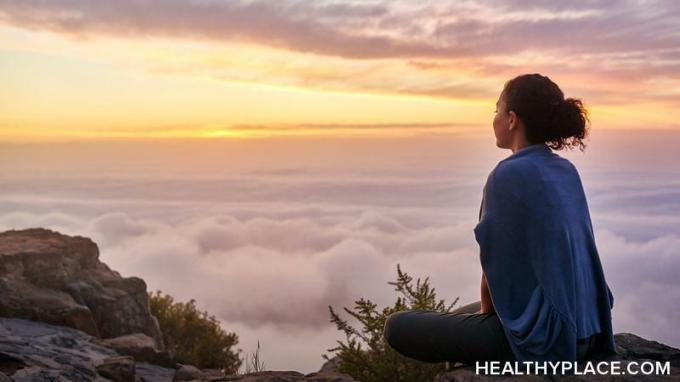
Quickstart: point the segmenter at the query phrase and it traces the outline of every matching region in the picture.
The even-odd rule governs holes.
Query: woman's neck
[[[512,145],[511,143],[510,149],[511,149],[513,153],[517,152],[518,150],[527,146],[532,145],[525,139],[521,140],[514,141]]]

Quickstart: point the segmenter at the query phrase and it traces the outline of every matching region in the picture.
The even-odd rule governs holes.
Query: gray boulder
[[[15,381],[47,381],[51,380],[68,381],[109,381],[97,373],[96,366],[103,363],[105,359],[118,355],[114,350],[104,347],[93,342],[93,337],[84,332],[71,328],[20,319],[0,318],[0,369]]]
[[[108,381],[118,378],[125,381],[168,382],[172,381],[175,370],[143,362],[134,362],[131,356],[121,356],[113,349],[102,345],[100,340],[82,331],[67,327],[53,325],[41,322],[10,318],[0,318],[0,372],[17,382],[26,381],[36,382],[41,381]]]
[[[163,350],[163,342],[157,320],[150,313],[146,284],[142,279],[135,277],[122,277],[99,260],[98,246],[90,239],[78,236],[69,236],[45,229],[28,229],[24,230],[13,230],[0,233],[0,296],[0,316],[22,318],[76,328],[97,337],[110,338],[135,333],[143,333],[154,339],[159,350]]]
[[[201,380],[203,375],[202,371],[194,366],[190,365],[177,365],[179,366],[176,371],[173,377],[173,381],[188,381]]]
[[[115,356],[104,359],[102,363],[96,366],[97,372],[102,376],[116,382],[128,382],[135,381],[135,363],[133,358],[129,356]]]
[[[140,333],[134,333],[113,338],[105,339],[98,341],[102,345],[113,349],[118,353],[124,355],[132,356],[136,362],[146,362],[167,367],[174,367],[175,363],[171,355],[164,351],[159,351],[155,340],[147,335]]]

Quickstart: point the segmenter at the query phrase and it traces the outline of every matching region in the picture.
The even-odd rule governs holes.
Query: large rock
[[[135,370],[137,378],[142,382],[171,382],[176,369],[173,368],[168,368],[160,366],[147,363],[143,363],[137,362]]]
[[[158,350],[154,339],[142,333],[135,333],[112,338],[100,340],[99,343],[107,347],[114,349],[117,353],[133,357],[135,361],[146,362],[167,367],[173,367],[176,363],[173,356],[167,352]]]
[[[207,382],[230,381],[253,382],[296,381],[319,382],[354,382],[352,378],[342,374],[326,372],[312,373],[306,375],[293,371],[272,371],[226,376],[218,370],[208,369],[201,370],[189,365],[178,365],[177,369],[164,367],[144,362],[135,362],[131,356],[121,356],[112,348],[103,345],[102,341],[82,331],[71,328],[22,319],[8,318],[0,318],[0,382],[4,382],[3,378],[17,382],[37,382],[48,381],[101,382],[113,380],[135,382],[171,382],[175,380]]]
[[[0,318],[0,370],[12,377],[14,381],[109,381],[97,373],[96,366],[102,363],[109,357],[116,356],[116,352],[93,342],[93,337],[84,332],[71,328],[20,319]]]
[[[8,375],[16,382],[29,381],[33,382],[42,381],[109,381],[116,378],[132,382],[129,377],[136,374],[138,381],[155,382],[171,382],[175,370],[143,362],[133,362],[132,357],[126,356],[122,357],[113,349],[102,345],[98,339],[82,331],[71,328],[33,321],[13,318],[0,318],[0,373]],[[4,381],[0,376],[0,382]]]
[[[134,359],[130,356],[116,356],[107,358],[100,364],[96,366],[97,372],[102,376],[116,382],[128,382],[135,381],[135,364]]]
[[[203,372],[199,369],[194,366],[190,365],[178,365],[179,367],[177,368],[173,377],[173,381],[188,381],[201,380],[203,376]]]
[[[157,320],[150,313],[146,284],[142,279],[135,277],[122,277],[99,260],[98,246],[90,239],[78,236],[69,236],[45,229],[18,230],[0,232],[0,296],[0,316],[23,318],[76,328],[94,336],[109,338],[135,333],[143,333],[154,339],[159,350],[163,350],[163,343]]]

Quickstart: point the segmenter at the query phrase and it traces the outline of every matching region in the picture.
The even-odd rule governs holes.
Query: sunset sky
[[[329,322],[328,304],[340,310],[364,296],[382,307],[393,304],[397,295],[387,283],[394,280],[397,264],[415,277],[429,277],[441,298],[465,304],[479,299],[479,248],[474,236],[484,184],[494,166],[511,152],[496,147],[492,127],[496,100],[505,82],[522,73],[542,73],[557,83],[568,97],[581,98],[590,112],[592,123],[586,150],[557,152],[574,163],[583,181],[605,277],[614,295],[613,332],[629,332],[680,348],[680,149],[680,1],[558,1],[544,0],[436,1],[0,0],[0,230],[40,227],[92,238],[100,246],[100,259],[125,276],[141,276],[150,290],[161,290],[184,302],[194,297],[199,307],[215,314],[227,331],[235,331],[246,354],[261,341],[264,361],[271,370],[318,371],[323,353],[345,337]]]
[[[475,132],[488,126],[503,82],[521,73],[536,72],[547,75],[561,86],[568,97],[581,98],[590,109],[597,128],[680,129],[675,113],[680,106],[680,35],[677,28],[680,6],[674,1],[396,1],[185,1],[1,0],[0,5],[0,140],[23,141],[83,138],[206,137],[258,137],[276,135],[344,135],[399,136],[430,132],[445,133]]]

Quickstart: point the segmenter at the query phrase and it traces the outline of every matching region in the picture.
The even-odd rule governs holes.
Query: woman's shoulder
[[[536,175],[539,173],[539,164],[527,157],[520,158],[507,158],[498,162],[489,175],[488,181],[496,183],[501,183],[506,185],[525,184],[537,179]]]
[[[532,174],[531,168],[520,163],[505,161],[501,161],[492,169],[488,176],[484,189],[485,197],[501,200],[509,199],[518,202],[525,199],[530,192],[530,190],[534,190],[539,188],[535,178]]]
[[[515,158],[510,157],[500,161],[492,170],[487,179],[487,191],[492,194],[511,194],[515,199],[523,200],[531,204],[540,204],[541,198],[551,198],[559,194],[559,189],[574,189],[581,186],[580,177],[576,168],[569,160],[554,153],[550,155],[532,156],[526,156]]]
[[[499,182],[505,182],[514,183],[513,181],[519,180],[524,183],[540,182],[554,173],[560,176],[572,176],[579,177],[578,171],[572,162],[552,151],[546,152],[536,152],[532,155],[516,156],[512,155],[498,162],[489,175],[489,178]]]

